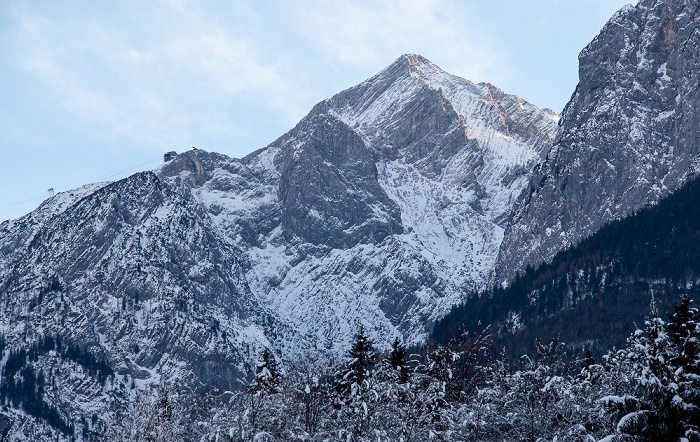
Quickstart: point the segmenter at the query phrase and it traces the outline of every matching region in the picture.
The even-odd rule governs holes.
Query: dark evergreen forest
[[[479,333],[489,325],[495,337],[495,352],[505,347],[514,357],[534,351],[534,341],[545,342],[553,338],[566,343],[569,348],[582,351],[589,349],[599,356],[614,347],[620,348],[636,325],[640,327],[648,313],[652,296],[660,311],[669,311],[680,295],[685,294],[697,300],[700,296],[700,179],[695,179],[657,205],[640,210],[627,218],[610,223],[594,235],[556,255],[551,262],[534,268],[529,267],[506,288],[496,287],[471,297],[434,325],[432,339],[443,344],[465,331]]]

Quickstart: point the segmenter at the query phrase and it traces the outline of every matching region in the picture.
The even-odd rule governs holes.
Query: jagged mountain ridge
[[[517,272],[551,259],[557,252],[589,236],[606,223],[623,217],[644,206],[653,204],[679,188],[700,169],[699,58],[700,36],[697,32],[700,21],[697,3],[683,0],[642,0],[635,6],[627,6],[613,16],[600,33],[579,55],[579,85],[562,115],[561,130],[551,151],[544,162],[536,169],[526,190],[515,205],[512,222],[507,228],[496,265],[494,282],[509,282]]]
[[[247,255],[253,269],[248,274],[249,287],[322,350],[340,355],[359,325],[364,324],[373,336],[399,336],[416,344],[425,337],[426,325],[438,318],[470,291],[481,286],[492,266],[510,208],[527,180],[532,166],[545,155],[556,130],[557,116],[486,84],[477,85],[444,72],[420,56],[406,55],[372,78],[316,105],[305,119],[271,145],[238,161],[201,151],[188,152],[155,172],[182,192],[189,192],[209,213],[217,226]]]
[[[12,230],[34,233],[26,247],[16,252],[0,271],[0,288],[3,298],[0,326],[10,345],[30,345],[48,335],[91,349],[107,358],[118,375],[146,385],[177,380],[193,386],[210,383],[230,388],[237,386],[237,378],[246,374],[250,360],[265,346],[284,346],[283,342],[273,344],[266,337],[272,329],[281,334],[287,330],[250,292],[243,275],[245,264],[239,252],[220,237],[196,203],[170,190],[152,172],[144,172],[115,183],[83,189],[70,196],[58,195],[36,211],[46,216],[30,215],[0,226],[0,244],[7,249],[17,242]]]
[[[429,324],[483,283],[494,262],[510,208],[528,179],[532,166],[543,158],[556,130],[557,116],[486,84],[477,85],[444,72],[420,56],[405,55],[376,76],[317,105],[297,126],[267,147],[239,160],[201,150],[188,151],[150,172],[140,173],[115,183],[100,183],[56,195],[26,217],[0,224],[0,329],[8,352],[25,347],[42,348],[26,365],[47,373],[45,401],[61,409],[67,422],[94,414],[107,417],[133,399],[135,389],[173,381],[185,389],[214,384],[226,388],[241,387],[262,348],[271,347],[278,356],[292,361],[308,352],[341,358],[359,325],[363,323],[381,349],[394,335],[416,344],[426,336]],[[106,380],[44,343],[55,339],[76,354],[91,354],[114,370]]]

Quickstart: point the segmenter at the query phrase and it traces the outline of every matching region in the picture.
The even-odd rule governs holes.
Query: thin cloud
[[[183,133],[198,125],[221,131],[227,125],[213,120],[215,117],[228,118],[216,110],[231,101],[244,103],[248,100],[262,101],[270,109],[290,119],[299,117],[300,109],[286,104],[298,101],[293,84],[274,66],[269,66],[257,59],[256,43],[238,35],[223,24],[205,18],[199,9],[184,1],[167,1],[132,18],[119,9],[105,9],[91,15],[89,24],[83,23],[84,17],[73,17],[69,14],[49,15],[30,9],[15,12],[15,28],[8,33],[12,45],[18,49],[13,52],[14,64],[43,82],[50,94],[55,94],[63,106],[77,118],[135,138],[150,139],[186,137]]]
[[[59,28],[56,23],[44,17],[25,14],[18,14],[19,23],[14,54],[21,69],[35,76],[50,87],[50,92],[68,109],[83,116],[90,116],[94,119],[113,122],[115,117],[115,107],[109,97],[92,88],[71,71],[71,67],[63,61],[72,58],[83,49],[56,39],[56,32]]]
[[[258,115],[261,121],[275,120],[277,128],[296,123],[316,102],[370,76],[404,52],[419,52],[449,71],[473,80],[494,79],[487,74],[500,59],[483,34],[467,27],[468,13],[446,0],[393,0],[377,3],[366,1],[341,3],[318,0],[271,3],[269,9],[247,1],[213,7],[186,0],[162,0],[144,4],[127,0],[117,5],[87,5],[78,12],[29,3],[14,7],[7,44],[18,49],[12,52],[13,64],[41,81],[54,100],[78,120],[107,136],[128,137],[138,144],[157,149],[189,139],[234,139],[249,128],[226,109]]]
[[[411,52],[420,53],[445,68],[458,68],[456,73],[471,79],[484,79],[500,62],[500,56],[494,49],[487,35],[470,25],[477,22],[477,17],[472,17],[467,7],[457,8],[454,3],[443,0],[391,0],[382,2],[366,1],[340,3],[315,0],[301,3],[296,9],[295,19],[298,23],[300,31],[326,56],[348,66],[358,65],[365,66],[369,64],[376,66],[392,60],[402,53]]]

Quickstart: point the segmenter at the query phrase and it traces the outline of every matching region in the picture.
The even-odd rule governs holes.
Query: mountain
[[[624,217],[645,206],[652,205],[681,187],[692,176],[700,170],[700,67],[697,4],[682,0],[642,0],[635,6],[627,6],[614,15],[599,34],[579,55],[579,84],[563,112],[556,141],[543,163],[537,167],[526,189],[516,203],[499,252],[493,281],[501,283],[512,281],[517,272],[523,273],[528,266],[551,260],[557,252],[586,238],[609,222]]]
[[[487,84],[475,84],[447,73],[420,56],[404,55],[377,75],[316,105],[297,126],[267,147],[239,160],[198,150],[185,153],[155,171],[171,187],[199,202],[219,231],[242,252],[251,268],[245,275],[252,292],[310,342],[320,352],[341,355],[362,323],[381,346],[388,336],[399,336],[411,343],[419,343],[426,335],[426,327],[484,282],[493,265],[511,207],[527,183],[533,166],[544,158],[555,135],[557,116]]]
[[[95,345],[108,354],[117,369],[122,364],[125,372],[157,378],[172,365],[171,377],[184,378],[193,377],[213,383],[226,385],[231,370],[235,371],[250,355],[243,357],[238,348],[234,360],[225,349],[241,337],[234,335],[222,340],[218,328],[230,331],[244,325],[256,328],[262,337],[266,322],[274,323],[269,311],[252,296],[245,282],[243,261],[240,252],[223,241],[196,204],[171,191],[152,172],[145,172],[100,188],[86,195],[78,193],[68,209],[60,211],[58,201],[69,200],[63,195],[50,201],[38,210],[45,213],[53,211],[53,215],[42,220],[33,216],[3,225],[0,243],[5,243],[11,230],[36,232],[25,248],[3,272],[1,290],[5,299],[2,315],[3,329],[11,335],[22,333],[25,340],[49,334],[85,346]],[[159,374],[148,373],[158,367]]]
[[[30,215],[0,225],[0,249],[3,253],[0,283],[0,324],[3,352],[7,359],[0,382],[0,397],[33,416],[74,425],[78,416],[102,415],[105,411],[122,409],[131,401],[134,386],[141,388],[162,383],[188,386],[217,385],[230,388],[239,386],[238,378],[246,375],[250,363],[265,346],[283,349],[292,333],[250,291],[244,279],[245,263],[239,251],[226,243],[195,202],[172,191],[150,171],[110,184],[94,185],[54,197]],[[25,392],[19,386],[37,385],[41,395]],[[50,407],[60,410],[60,415],[49,413]],[[54,425],[67,432],[67,426]]]
[[[4,366],[0,380],[0,400],[9,406],[0,418],[39,440],[51,432],[41,422],[67,435],[76,435],[122,411],[141,389],[176,384],[178,389],[196,389],[212,385],[227,389],[242,387],[262,350],[270,347],[278,359],[293,361],[309,353],[341,358],[361,324],[382,349],[394,335],[409,343],[421,343],[431,324],[483,284],[494,263],[513,204],[528,182],[532,168],[546,156],[557,129],[558,116],[487,84],[476,84],[449,74],[418,55],[405,55],[375,76],[318,104],[291,130],[270,145],[241,159],[195,149],[181,154],[157,168],[114,183],[98,183],[52,197],[27,216],[0,224],[0,344]]]

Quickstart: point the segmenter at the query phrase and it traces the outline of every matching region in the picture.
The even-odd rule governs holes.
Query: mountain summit
[[[267,147],[239,160],[199,151],[188,152],[155,171],[162,180],[198,202],[221,233],[242,252],[250,266],[246,279],[253,293],[321,351],[341,354],[361,323],[374,336],[401,336],[410,343],[420,343],[428,325],[482,284],[492,268],[511,208],[529,179],[532,167],[544,158],[556,133],[558,116],[487,84],[475,84],[447,73],[418,55],[404,55],[377,75],[316,105],[297,126]]]

